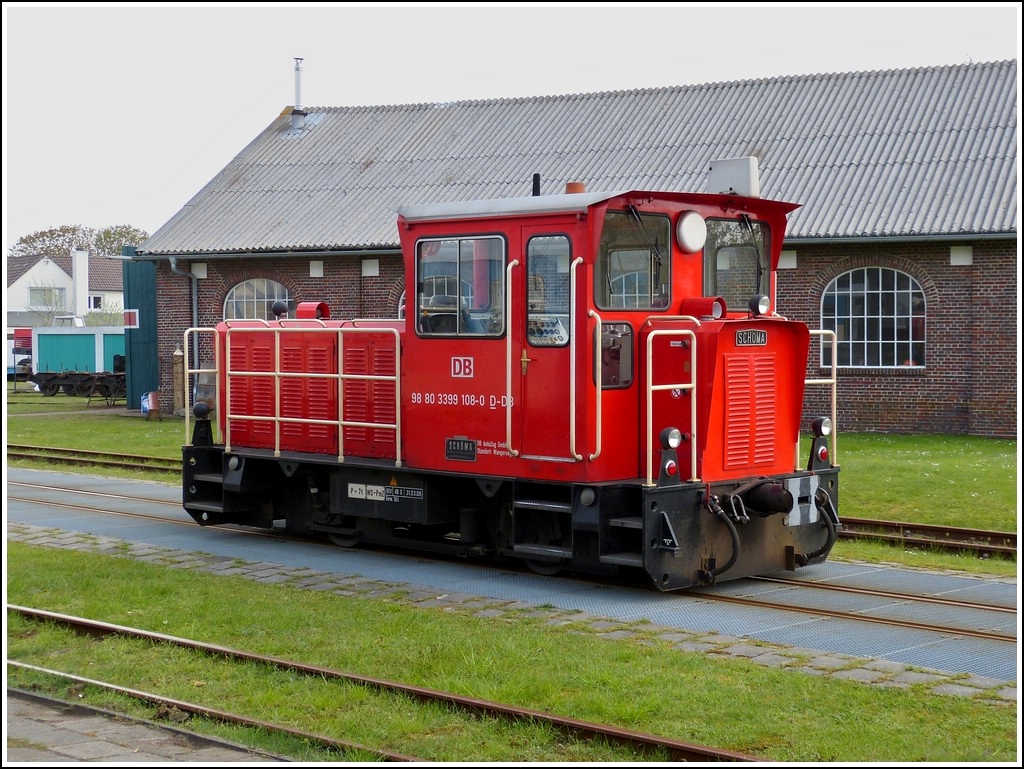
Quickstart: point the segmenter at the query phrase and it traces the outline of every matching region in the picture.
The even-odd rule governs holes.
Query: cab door
[[[578,322],[572,315],[573,257],[571,235],[554,229],[532,226],[521,229],[523,265],[512,287],[522,312],[514,314],[517,331],[512,362],[514,376],[519,378],[520,407],[518,411],[521,445],[516,447],[523,458],[560,462],[574,462],[580,459],[573,430],[578,430],[571,415],[576,406],[573,377],[572,356],[577,348]]]

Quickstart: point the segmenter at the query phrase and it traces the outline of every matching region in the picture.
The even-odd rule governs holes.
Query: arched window
[[[282,300],[288,303],[289,315],[293,315],[294,307],[288,289],[283,285],[272,280],[260,278],[255,278],[238,283],[228,293],[224,303],[224,319],[255,319],[274,320],[274,315],[272,309],[275,302]]]
[[[821,312],[822,328],[835,331],[837,340],[837,366],[844,368],[878,368],[908,366],[922,367],[926,364],[925,323],[926,316],[924,294],[919,284],[908,274],[893,269],[870,267],[852,270],[839,276],[827,287],[822,300]],[[827,367],[832,365],[830,345],[822,344],[821,365]]]
[[[618,275],[610,280],[612,293],[609,304],[611,308],[632,308],[645,307],[649,300],[649,274],[641,271],[634,271]]]

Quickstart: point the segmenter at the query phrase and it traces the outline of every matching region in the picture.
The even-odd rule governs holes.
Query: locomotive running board
[[[602,563],[615,564],[617,565],[643,567],[643,562],[642,555],[638,553],[628,552],[623,552],[619,553],[612,553],[599,556],[599,561]]]

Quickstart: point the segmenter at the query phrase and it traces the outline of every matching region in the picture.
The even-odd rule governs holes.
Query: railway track
[[[1019,637],[1006,625],[1015,624],[1016,608],[952,599],[940,596],[924,596],[887,589],[863,589],[832,583],[819,583],[768,577],[749,577],[748,582],[752,587],[745,592],[739,585],[732,587],[732,593],[718,592],[706,589],[691,589],[689,593],[711,602],[729,603],[772,610],[789,610],[811,616],[882,625],[891,628],[898,627],[912,630],[1016,645]],[[834,608],[816,603],[808,598],[808,590],[826,591],[833,596],[866,597],[869,610],[855,607],[847,600],[842,608]],[[769,582],[795,590],[791,595],[784,590],[772,591],[767,599],[759,585]],[[949,609],[942,621],[933,618],[938,616],[926,610],[928,605]],[[882,608],[885,604],[898,607],[895,611],[887,611]],[[872,597],[882,599],[884,603],[871,602]],[[921,614],[932,619],[918,619]]]
[[[775,609],[790,609],[812,615],[900,626],[912,629],[999,641],[1016,642],[1016,636],[991,629],[1003,623],[998,619],[980,621],[977,627],[952,623],[938,624],[918,621],[913,619],[865,614],[858,610],[815,607],[812,601],[803,600],[794,606],[777,596],[769,601],[758,596],[724,593],[716,587],[691,589],[690,593],[710,602],[726,602]],[[1014,609],[961,600],[946,596],[915,595],[898,591],[892,586],[869,590],[843,586],[830,581],[821,583],[810,581],[763,577],[750,577],[749,582],[772,582],[806,590],[819,590],[884,598],[886,602],[896,602],[902,605],[926,603],[942,604],[954,610],[948,617],[963,617],[972,612],[1017,613]],[[86,505],[80,502],[46,502],[49,507],[92,512],[191,527],[195,524],[190,519],[171,520],[164,517],[134,510],[112,509],[122,503],[137,500],[133,496],[107,492],[73,490],[68,493],[105,500],[100,506]],[[242,536],[269,537],[281,540],[307,541],[308,537],[281,531],[228,527],[223,530]],[[38,488],[57,490],[53,487],[15,482],[12,487]],[[177,507],[177,503],[165,500],[145,499],[147,503]],[[31,496],[16,496],[9,494],[8,500],[33,503]]]
[[[570,739],[581,741],[602,740],[625,747],[640,756],[660,756],[670,761],[737,762],[760,761],[757,757],[607,725],[563,717],[550,713],[408,684],[354,674],[334,669],[164,634],[21,606],[7,604],[7,610],[30,620],[55,624],[90,637],[116,636],[184,649],[235,662],[255,664],[280,671],[374,689],[378,692],[459,710],[472,718],[497,719],[511,724],[524,723],[544,724]],[[423,761],[415,757],[302,731],[204,706],[55,671],[43,670],[8,660],[8,666],[19,666],[104,688],[151,704],[302,739],[332,750],[362,751],[389,761]]]
[[[14,459],[44,462],[48,464],[61,464],[80,467],[85,466],[152,472],[161,474],[181,476],[181,459],[153,457],[106,452],[24,445],[7,444],[6,455],[8,460]]]
[[[905,522],[888,521],[843,517],[840,537],[882,541],[906,547],[920,547],[959,552],[972,552],[988,556],[996,555],[1016,558],[1017,546],[1017,532],[1003,532]]]
[[[948,552],[973,553],[981,557],[1017,558],[1017,532],[991,531],[918,523],[842,517],[842,528],[839,533],[840,538],[879,541],[903,547],[914,547]],[[179,459],[161,458],[69,449],[21,445],[7,445],[7,460],[17,459],[75,466],[89,466],[141,471],[180,478],[181,464]]]

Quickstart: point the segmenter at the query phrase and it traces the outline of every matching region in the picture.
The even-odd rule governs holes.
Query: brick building
[[[334,317],[396,317],[405,290],[395,208],[421,202],[529,195],[532,177],[539,175],[542,195],[560,192],[568,181],[583,182],[588,190],[663,189],[704,191],[708,164],[719,157],[755,156],[761,170],[761,195],[802,204],[790,217],[776,300],[780,314],[836,331],[840,430],[1017,436],[1017,419],[1017,62],[1007,61],[921,69],[801,76],[658,89],[451,103],[348,108],[288,107],[136,252],[136,261],[152,264],[159,390],[171,393],[173,354],[188,326],[211,326],[226,317],[267,317],[274,300],[328,302]],[[817,378],[832,369],[815,347],[808,376]],[[821,411],[820,391],[810,388],[807,409]]]

